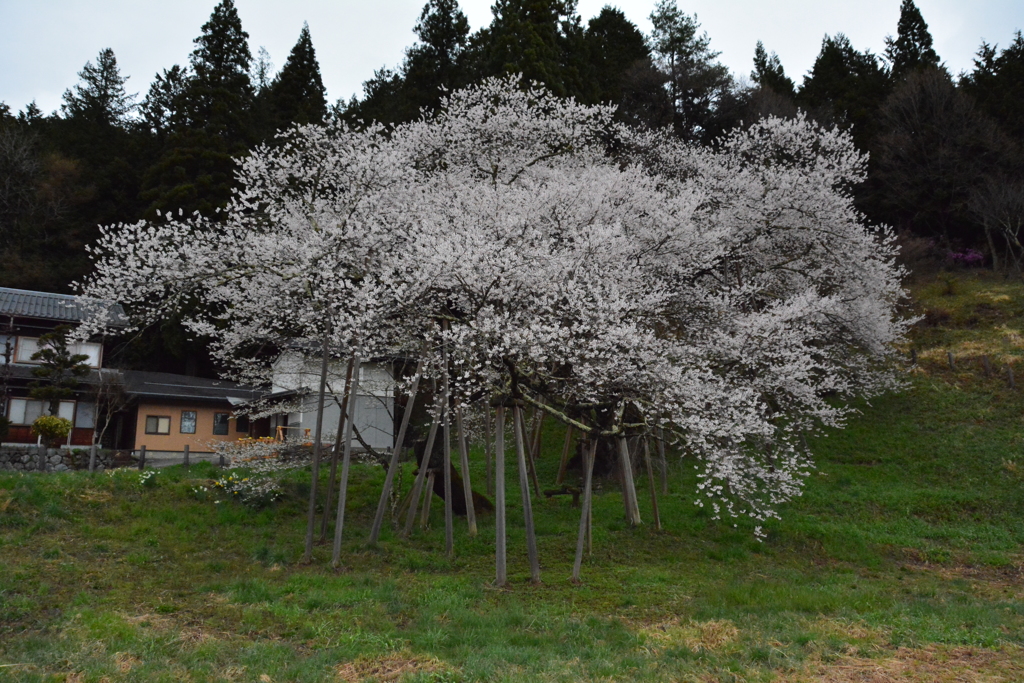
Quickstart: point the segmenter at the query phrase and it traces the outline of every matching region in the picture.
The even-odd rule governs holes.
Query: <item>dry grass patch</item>
[[[845,641],[858,642],[863,643],[868,642],[872,643],[885,642],[887,633],[878,629],[872,629],[862,622],[852,621],[844,619],[832,619],[822,617],[807,624],[808,629],[823,637],[833,637]]]
[[[433,657],[425,657],[406,652],[400,652],[371,658],[361,658],[338,665],[335,670],[336,679],[348,683],[358,683],[376,681],[382,682],[399,681],[408,676],[418,673],[441,673],[455,671],[452,667]]]
[[[712,652],[720,649],[736,640],[740,632],[733,623],[727,620],[714,620],[703,622],[691,620],[684,623],[676,617],[669,620],[640,627],[639,632],[645,639],[645,649],[656,655],[662,649],[684,646],[694,652],[703,651]]]
[[[143,662],[140,659],[129,653],[125,652],[118,652],[114,654],[114,663],[120,673],[124,674],[128,673]]]
[[[949,648],[933,646],[921,649],[901,648],[877,658],[843,657],[833,662],[812,664],[806,671],[779,675],[777,683],[1009,683],[1024,681],[1024,652],[1020,648],[1007,646],[996,650],[968,647]]]

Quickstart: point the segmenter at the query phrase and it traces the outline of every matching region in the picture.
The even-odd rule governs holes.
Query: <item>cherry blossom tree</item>
[[[120,301],[143,325],[174,310],[187,310],[189,328],[214,339],[214,352],[243,382],[265,382],[272,354],[262,351],[296,343],[370,356],[395,355],[422,359],[421,374],[451,387],[445,404],[533,406],[576,428],[588,439],[614,439],[627,463],[626,437],[666,436],[701,469],[697,501],[723,513],[765,520],[798,493],[812,462],[804,436],[824,427],[842,427],[852,397],[874,395],[897,385],[890,361],[907,325],[894,308],[902,292],[891,231],[869,227],[853,205],[850,189],[864,178],[865,160],[845,133],[821,128],[805,119],[767,119],[726,136],[714,149],[688,145],[661,131],[636,131],[615,123],[612,108],[584,106],[513,79],[493,79],[449,96],[437,112],[398,127],[305,126],[286,131],[276,147],[258,149],[239,165],[240,193],[217,219],[165,216],[161,222],[108,227],[94,250],[96,271],[81,287],[91,297]],[[640,522],[634,490],[630,522]]]

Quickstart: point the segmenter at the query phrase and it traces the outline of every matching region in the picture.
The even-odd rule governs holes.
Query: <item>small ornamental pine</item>
[[[74,354],[68,346],[68,336],[72,329],[68,326],[60,326],[51,331],[40,336],[38,342],[39,350],[32,354],[31,359],[40,365],[32,370],[32,375],[42,380],[31,383],[29,395],[33,398],[46,401],[50,415],[55,417],[58,413],[60,401],[72,398],[81,378],[89,374],[88,356],[84,354]]]

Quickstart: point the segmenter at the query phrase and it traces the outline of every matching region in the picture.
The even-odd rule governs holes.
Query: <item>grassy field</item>
[[[625,527],[620,496],[613,482],[604,482],[595,500],[593,556],[585,561],[581,587],[569,582],[578,515],[567,497],[535,501],[543,584],[530,585],[517,496],[510,495],[510,588],[493,589],[493,517],[483,517],[478,538],[466,538],[464,521],[457,519],[455,560],[444,559],[442,506],[434,505],[432,528],[403,541],[388,528],[375,549],[365,543],[383,472],[364,464],[354,468],[342,572],[328,570],[329,547],[318,547],[313,565],[299,565],[309,473],[290,477],[283,501],[263,510],[201,498],[192,489],[221,474],[209,465],[163,470],[143,486],[137,472],[0,475],[0,680],[17,681],[631,681],[830,681],[835,683],[903,681],[1024,681],[1024,363],[1011,392],[1004,370],[1024,357],[1024,286],[962,273],[915,286],[915,309],[926,318],[913,334],[920,366],[908,372],[908,390],[863,405],[848,428],[813,443],[819,462],[803,496],[787,506],[759,544],[749,523],[716,522],[693,504],[693,467],[683,461],[672,467],[670,495],[661,500],[664,530]],[[562,441],[552,425],[540,465],[541,480],[552,482]],[[641,480],[640,508],[649,522],[649,498]],[[989,354],[994,374],[986,378],[980,356]],[[949,369],[946,350],[955,353],[956,371]],[[518,490],[510,467],[509,493]]]

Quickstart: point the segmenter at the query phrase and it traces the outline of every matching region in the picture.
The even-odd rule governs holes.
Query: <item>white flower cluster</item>
[[[122,302],[139,326],[180,310],[192,330],[215,339],[214,352],[243,381],[265,383],[275,348],[317,348],[326,334],[337,355],[425,357],[425,375],[438,378],[447,351],[453,391],[465,406],[498,398],[523,401],[593,434],[639,434],[658,428],[701,463],[700,495],[716,509],[764,520],[799,490],[810,463],[803,436],[823,426],[842,426],[848,398],[878,393],[895,385],[888,363],[908,324],[894,313],[902,292],[891,231],[869,228],[854,207],[849,189],[864,178],[865,161],[844,132],[824,130],[805,119],[767,119],[729,136],[713,149],[691,147],[662,132],[638,132],[614,123],[612,108],[584,106],[511,79],[491,80],[452,95],[437,113],[398,127],[301,126],[281,135],[275,147],[259,149],[240,163],[238,195],[216,218],[167,216],[159,222],[108,227],[93,251],[97,269],[81,290],[93,298]]]

